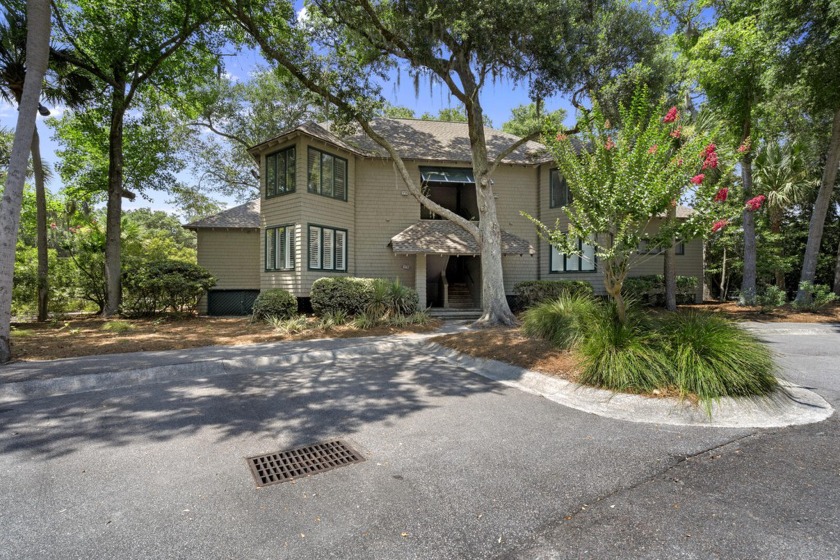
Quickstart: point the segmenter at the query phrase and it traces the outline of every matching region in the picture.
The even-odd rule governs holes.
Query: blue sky
[[[422,84],[418,96],[415,91],[413,81],[404,73],[399,81],[394,71],[383,90],[390,103],[411,108],[418,116],[426,112],[436,114],[442,108],[459,106],[458,101],[449,96],[443,87],[435,86],[430,90],[428,83]],[[500,128],[503,122],[509,120],[512,108],[529,102],[527,84],[515,85],[505,80],[486,84],[482,98],[483,108],[495,127]],[[248,75],[259,66],[267,66],[258,51],[242,51],[235,56],[225,57],[225,71],[237,79],[247,79]],[[44,118],[38,116],[38,127],[42,145],[42,157],[53,167],[57,159],[55,153],[58,147],[52,138],[53,132],[47,125]],[[149,192],[152,200],[148,201],[139,197],[133,202],[124,199],[123,206],[125,210],[147,207],[172,212],[177,210],[167,203],[167,193]],[[545,111],[552,111],[560,107],[567,110],[567,124],[574,122],[574,110],[567,100],[558,97],[545,100]],[[0,126],[14,130],[17,116],[16,108],[5,104],[0,104]],[[54,193],[62,188],[60,177],[56,173],[54,178],[48,186]],[[61,107],[50,106],[53,116],[60,116],[65,110]],[[188,184],[192,182],[191,174],[185,173],[180,177]],[[222,202],[230,207],[234,202],[223,198]]]

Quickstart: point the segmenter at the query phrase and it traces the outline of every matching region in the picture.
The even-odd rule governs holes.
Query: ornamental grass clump
[[[648,393],[658,389],[669,388],[672,382],[669,376],[670,364],[661,344],[658,334],[649,327],[646,315],[630,305],[626,310],[625,322],[619,321],[615,304],[607,304],[598,307],[585,331],[580,347],[582,372],[580,378],[581,383],[619,391],[638,393]]]
[[[597,313],[597,304],[593,298],[584,294],[577,294],[565,293],[555,299],[542,303],[530,308],[523,313],[523,332],[528,336],[540,338],[547,340],[560,349],[568,350],[578,345],[584,337],[585,330]]]
[[[710,408],[712,401],[721,397],[742,397],[768,394],[778,387],[778,381],[774,375],[775,367],[770,350],[749,333],[730,321],[712,314],[691,311],[669,314],[663,318],[660,327],[663,337],[662,343],[664,351],[671,365],[671,376],[674,384],[682,394],[694,394]]]

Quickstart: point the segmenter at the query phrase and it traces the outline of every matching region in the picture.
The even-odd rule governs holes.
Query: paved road
[[[840,428],[836,417],[811,427],[762,432],[633,424],[589,415],[489,381],[432,358],[403,351],[384,360],[380,357],[182,381],[32,401],[0,408],[0,558],[488,558],[645,557],[840,558],[836,519],[840,518]],[[368,461],[294,482],[256,489],[243,457],[336,437],[349,438]],[[828,331],[817,335],[773,334],[766,337],[794,369],[790,377],[814,388],[837,407],[840,403],[840,335]]]

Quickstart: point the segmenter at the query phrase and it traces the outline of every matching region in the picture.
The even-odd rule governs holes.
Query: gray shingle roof
[[[448,220],[424,220],[410,226],[393,237],[390,243],[395,254],[415,254],[419,253],[432,254],[467,255],[476,255],[481,253],[479,246],[474,237],[459,225]],[[502,254],[534,254],[534,248],[526,241],[512,234],[502,231]]]
[[[210,228],[225,229],[259,229],[260,225],[260,199],[256,199],[246,203],[226,210],[214,215],[195,221],[182,227],[188,229]]]
[[[403,159],[470,163],[472,161],[467,124],[451,122],[378,118],[371,122],[372,128],[392,143]],[[387,152],[361,131],[346,137],[340,137],[329,131],[329,124],[309,122],[288,130],[276,137],[251,148],[251,153],[258,153],[266,144],[279,143],[293,133],[303,133],[317,138],[359,155],[369,157],[388,157]],[[552,160],[543,145],[531,140],[506,157],[502,162],[512,164],[535,164]],[[516,136],[495,129],[484,127],[489,157],[492,158],[518,140]]]

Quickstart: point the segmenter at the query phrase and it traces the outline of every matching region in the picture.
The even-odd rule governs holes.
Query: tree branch
[[[509,146],[495,157],[489,168],[488,174],[492,174],[495,169],[501,164],[504,159],[529,141],[536,141],[540,136],[542,132],[541,130],[537,130],[521,138]],[[579,131],[578,126],[572,129],[561,131],[560,133],[569,135],[578,133]]]

